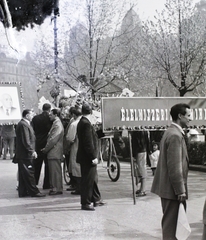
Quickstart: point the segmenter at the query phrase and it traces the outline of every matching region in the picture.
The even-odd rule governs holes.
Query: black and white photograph
[[[118,240],[206,240],[206,41],[206,0],[0,0],[0,183],[0,240]]]
[[[0,88],[0,121],[4,122],[7,121],[9,122],[18,121],[21,119],[22,105],[22,100],[19,92],[19,88],[17,86],[8,84],[9,85],[4,84],[3,86],[1,83]]]

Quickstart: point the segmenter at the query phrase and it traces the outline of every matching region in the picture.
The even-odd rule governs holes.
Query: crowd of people
[[[41,193],[37,186],[39,181],[43,161],[45,166],[44,173],[43,189],[48,189],[51,196],[56,195],[63,194],[63,183],[61,163],[64,157],[69,170],[70,184],[67,190],[73,194],[80,195],[81,210],[95,211],[95,207],[105,205],[98,187],[98,177],[97,173],[98,155],[98,136],[91,122],[92,107],[91,104],[84,102],[81,107],[77,105],[73,107],[68,108],[68,113],[69,119],[66,123],[61,120],[59,109],[51,109],[51,105],[47,103],[43,104],[42,113],[34,116],[34,112],[30,109],[23,110],[22,114],[22,118],[16,127],[16,131],[11,127],[2,127],[2,132],[5,131],[4,148],[9,150],[10,157],[13,158],[13,147],[9,145],[13,142],[15,136],[15,155],[13,161],[18,164],[18,181],[19,179],[18,191],[19,197],[31,196],[32,197],[45,197],[45,194]],[[187,143],[185,139],[185,133],[183,129],[189,127],[189,123],[191,119],[190,112],[190,106],[186,104],[176,104],[171,109],[172,124],[164,133],[162,137],[159,151],[159,143],[155,142],[152,143],[152,151],[148,153],[154,178],[152,185],[151,192],[155,193],[161,198],[161,202],[163,214],[162,221],[162,234],[164,240],[172,239],[176,239],[176,233],[178,214],[180,203],[183,203],[186,212],[186,201],[188,197],[187,183],[189,160],[187,150]],[[132,133],[132,142],[133,156],[137,166],[138,173],[137,189],[136,193],[138,197],[146,196],[147,156],[149,145],[149,136],[147,131],[137,131]],[[206,206],[204,209],[204,224],[205,220]],[[206,229],[205,224],[203,238],[204,240]]]
[[[49,189],[48,195],[56,195],[63,194],[62,161],[65,159],[69,171],[70,179],[69,187],[65,190],[71,191],[71,194],[80,195],[81,210],[87,210],[94,211],[96,207],[106,205],[102,198],[98,186],[97,166],[98,162],[98,138],[95,129],[91,123],[92,107],[90,103],[84,102],[81,107],[77,105],[68,109],[67,122],[62,121],[60,114],[61,110],[56,108],[52,109],[49,103],[43,104],[42,113],[37,115],[30,109],[23,110],[21,119],[15,128],[15,154],[13,158],[12,147],[9,147],[10,156],[14,163],[18,163],[18,193],[19,197],[24,197],[28,196],[35,197],[45,197],[46,195],[40,192],[38,187],[42,166],[44,162],[44,176],[42,189]],[[8,149],[4,149],[5,155]],[[12,124],[7,126],[13,127]]]

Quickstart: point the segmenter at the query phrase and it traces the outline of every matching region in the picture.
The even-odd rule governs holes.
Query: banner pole
[[[135,191],[134,176],[134,164],[132,150],[132,145],[131,136],[131,132],[129,131],[128,133],[129,137],[129,141],[130,155],[131,171],[132,184],[133,196],[134,205],[136,205],[136,196]]]

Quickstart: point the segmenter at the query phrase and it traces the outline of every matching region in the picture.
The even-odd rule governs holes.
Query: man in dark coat
[[[82,117],[79,122],[77,126],[77,132],[79,143],[77,154],[77,163],[80,163],[81,169],[81,181],[80,185],[81,199],[81,210],[95,210],[94,207],[106,204],[101,200],[101,196],[97,185],[98,181],[97,170],[98,158],[97,160],[98,152],[98,140],[97,135],[90,121],[90,117],[92,112],[92,109],[90,105],[85,103],[82,107]],[[93,201],[93,207],[91,204]]]
[[[171,126],[167,129],[162,138],[160,145],[160,152],[159,159],[156,171],[153,182],[151,191],[156,194],[161,198],[162,210],[163,210],[162,227],[163,240],[176,240],[176,230],[178,214],[179,206],[182,201],[186,210],[186,200],[188,196],[187,190],[187,186],[188,168],[189,162],[186,144],[185,141],[183,128],[188,127],[190,119],[190,107],[186,104],[175,104],[171,109],[170,113],[172,117],[172,122]]]
[[[35,158],[34,164],[35,174],[36,183],[38,186],[43,161],[45,166],[44,171],[44,176],[43,189],[50,189],[49,172],[47,155],[41,151],[46,145],[47,141],[47,137],[52,125],[52,123],[49,117],[49,114],[51,109],[51,105],[47,103],[45,103],[42,108],[43,112],[40,114],[35,116],[32,120],[32,125],[35,133],[36,139],[36,151],[38,156],[36,160]]]
[[[33,117],[33,111],[28,109],[27,109],[23,111],[22,115],[22,119],[18,124],[16,130],[16,146],[15,157],[18,163],[19,179],[19,187],[18,189],[19,197],[31,196],[34,197],[44,197],[45,195],[41,193],[40,192],[38,188],[36,186],[34,175],[33,159],[37,158],[37,154],[35,151],[35,137],[33,129],[30,123]]]

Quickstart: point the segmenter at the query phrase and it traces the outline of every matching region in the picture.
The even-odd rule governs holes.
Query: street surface
[[[160,201],[159,197],[149,192],[153,177],[150,169],[148,169],[147,196],[136,199],[136,205],[134,205],[132,194],[132,185],[130,167],[129,163],[121,163],[121,170],[120,179],[116,182],[111,182],[108,176],[106,169],[100,163],[98,167],[99,181],[99,186],[103,199],[107,202],[107,206],[97,207],[95,211],[86,211],[80,210],[80,196],[71,195],[71,193],[66,191],[67,185],[64,184],[64,190],[63,195],[49,196],[48,195],[48,190],[42,190],[42,174],[39,187],[42,192],[47,194],[46,198],[19,198],[16,189],[16,179],[17,165],[12,163],[11,160],[4,160],[0,159],[0,167],[1,171],[0,178],[1,187],[0,202],[0,240],[52,240],[60,239],[71,240],[105,240],[126,239],[131,240],[135,239],[142,240],[161,240],[161,219],[162,215]],[[187,215],[192,231],[188,240],[197,240],[201,239],[202,229],[202,211],[206,195],[205,191],[206,173],[195,171],[190,171],[188,180],[189,186],[189,199],[187,203]]]

